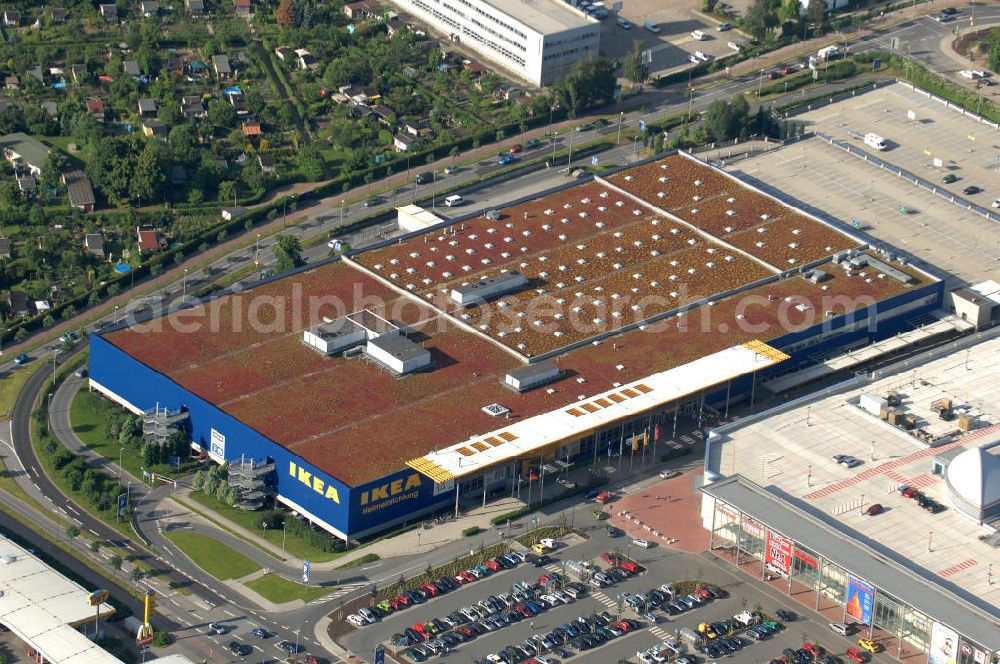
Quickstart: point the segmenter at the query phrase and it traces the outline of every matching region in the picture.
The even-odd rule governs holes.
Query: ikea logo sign
[[[383,509],[400,502],[417,498],[421,485],[420,474],[413,473],[406,477],[373,487],[360,493],[360,504],[363,514],[368,514]]]
[[[336,487],[329,485],[319,476],[294,462],[289,462],[289,475],[327,499],[331,500],[338,505],[340,504],[339,493]]]

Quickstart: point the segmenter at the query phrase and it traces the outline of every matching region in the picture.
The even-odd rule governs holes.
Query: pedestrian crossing
[[[371,584],[363,583],[349,583],[338,587],[333,592],[329,594],[308,602],[308,605],[319,605],[333,600],[348,594],[360,588]]]
[[[665,630],[658,626],[654,625],[649,627],[648,631],[658,638],[662,640],[666,640],[672,636],[672,635]]]
[[[591,597],[595,599],[608,608],[613,608],[617,609],[617,602],[613,600],[600,590],[597,590],[591,593]]]

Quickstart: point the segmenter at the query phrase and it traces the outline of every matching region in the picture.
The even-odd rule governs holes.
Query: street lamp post
[[[638,149],[637,144],[639,136],[635,136],[634,139],[634,143],[633,156],[632,160],[633,162],[637,161],[637,151]]]
[[[761,69],[759,76],[759,80],[757,96],[758,100],[760,98],[762,91],[762,85],[764,73],[765,69]]]
[[[570,135],[569,150],[567,166],[570,167],[572,160],[573,145],[574,137],[574,132],[571,132]]]
[[[340,224],[343,225],[344,217],[344,211],[345,199],[341,199],[340,212]]]
[[[182,299],[186,298],[186,281],[189,269],[185,267],[182,282]]]
[[[552,137],[552,156],[551,163],[555,165],[556,143],[556,137],[558,136],[558,132],[555,132]]]
[[[122,466],[124,447],[121,447],[119,457],[119,470],[118,474],[119,484],[120,486],[122,479]]]
[[[616,145],[620,145],[621,141],[621,136],[623,123],[624,113],[625,112],[621,111],[619,113],[618,134],[616,142]]]

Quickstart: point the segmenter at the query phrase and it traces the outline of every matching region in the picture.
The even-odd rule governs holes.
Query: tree
[[[302,147],[297,154],[296,159],[299,167],[307,181],[313,182],[322,179],[324,172],[324,163],[323,158],[318,148],[313,143]]]
[[[277,264],[276,268],[279,273],[288,271],[301,266],[305,263],[301,255],[302,248],[298,238],[290,235],[280,235],[272,248]]]
[[[142,571],[139,567],[135,566],[131,571],[130,576],[131,581],[137,584],[142,579],[143,575]]]
[[[805,17],[806,21],[811,25],[821,29],[825,24],[826,18],[826,6],[824,0],[810,0],[806,8]]]
[[[255,156],[249,155],[242,169],[241,176],[246,185],[251,189],[256,191],[263,187],[264,175],[260,165]]]
[[[562,96],[560,102],[574,114],[578,113],[589,107],[613,100],[616,83],[614,72],[614,64],[608,57],[591,55],[577,62],[569,76],[563,80],[561,89],[557,90]]]
[[[295,11],[293,5],[292,0],[281,0],[276,11],[276,18],[279,24],[285,27],[294,27],[296,20]]]
[[[64,160],[60,153],[56,150],[50,150],[48,154],[40,176],[40,187],[45,191],[58,189],[60,176]]]
[[[225,203],[234,202],[235,205],[237,189],[235,181],[225,181],[220,183],[218,190],[218,201]]]
[[[744,95],[736,95],[730,103],[719,99],[711,103],[706,112],[704,126],[706,131],[713,141],[720,142],[732,139],[740,136],[746,125],[749,107]]]
[[[208,110],[208,118],[211,124],[217,127],[226,128],[232,128],[235,124],[237,115],[235,110],[229,103],[219,100],[215,100],[209,103]]]
[[[770,31],[778,25],[778,18],[774,7],[770,0],[754,0],[747,12],[744,22],[747,31],[756,39],[762,41],[767,37]]]
[[[626,79],[637,85],[644,83],[647,79],[649,75],[649,70],[642,53],[641,44],[640,40],[635,40],[632,49],[627,55],[623,63],[623,72]]]
[[[167,181],[166,166],[168,159],[167,151],[163,144],[155,140],[147,143],[137,158],[131,179],[130,190],[132,195],[137,199],[150,201],[160,196]]]
[[[80,529],[73,525],[71,525],[66,527],[65,533],[68,538],[74,539],[80,535]]]

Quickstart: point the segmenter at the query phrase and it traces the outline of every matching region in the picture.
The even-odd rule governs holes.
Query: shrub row
[[[500,515],[491,519],[491,524],[496,525],[504,523],[508,520],[514,520],[549,505],[573,496],[581,494],[608,483],[608,478],[602,477],[593,480],[587,484],[583,485],[579,485],[572,489],[567,490],[550,498],[541,501],[537,501],[512,511]]]

